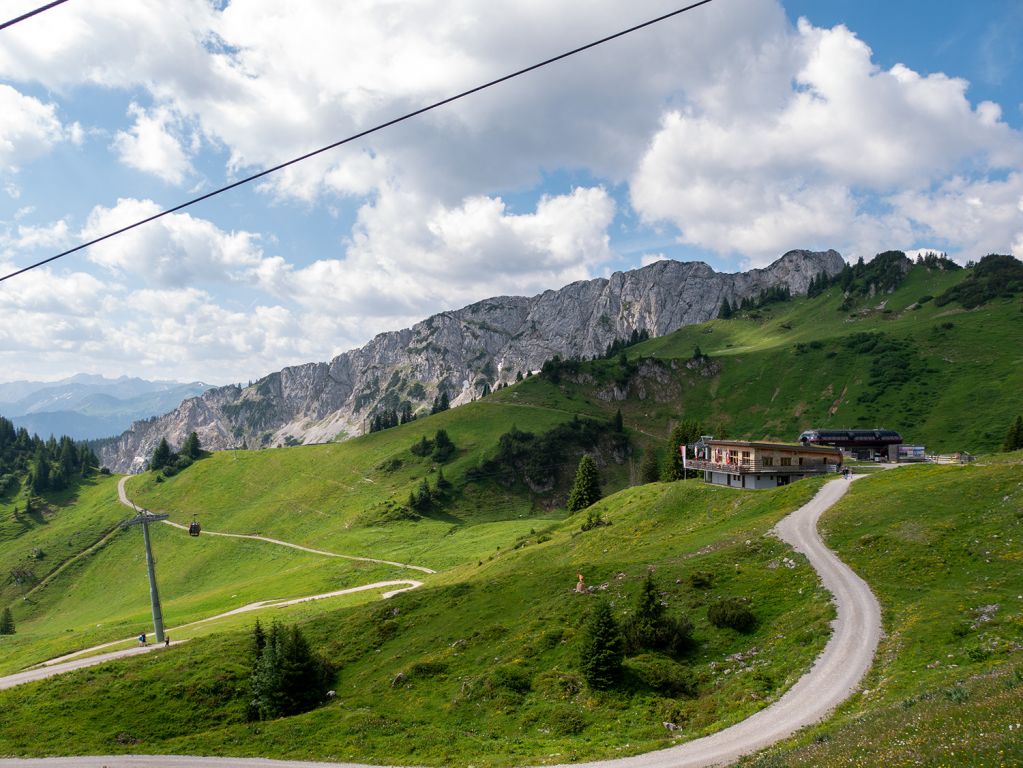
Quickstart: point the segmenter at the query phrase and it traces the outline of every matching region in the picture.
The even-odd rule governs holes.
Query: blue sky
[[[764,265],[791,248],[835,248],[851,259],[891,248],[943,250],[962,262],[992,252],[1023,254],[1023,4],[1002,0],[973,4],[863,0],[717,0],[709,6],[348,146],[256,185],[241,188],[127,236],[0,284],[0,380],[56,378],[80,372],[220,382],[244,381],[291,364],[326,359],[375,335],[491,295],[528,294],[666,258],[703,260],[724,272]],[[232,180],[432,101],[676,7],[665,0],[576,0],[481,3],[476,0],[313,2],[183,0],[172,15],[157,1],[74,0],[0,33],[0,271],[8,271]],[[7,0],[4,18],[36,6],[35,0]]]

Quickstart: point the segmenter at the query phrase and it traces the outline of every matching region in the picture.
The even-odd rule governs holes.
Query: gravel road
[[[838,479],[824,485],[812,500],[780,522],[775,530],[778,536],[806,556],[828,590],[833,594],[837,615],[833,623],[833,635],[809,672],[773,704],[741,722],[712,735],[667,749],[625,758],[577,764],[572,768],[703,768],[731,763],[744,755],[766,747],[825,717],[854,691],[871,664],[881,635],[880,608],[868,585],[824,545],[817,531],[819,516],[843,496],[853,481]],[[0,768],[57,768],[61,766],[91,768],[251,768],[355,768],[353,764],[268,760],[264,759],[179,756],[104,756],[36,759],[0,759]]]

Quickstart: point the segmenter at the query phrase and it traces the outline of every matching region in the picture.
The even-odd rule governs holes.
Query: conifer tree
[[[1023,416],[1018,415],[1010,427],[1004,440],[1002,449],[1006,452],[1014,451],[1023,448]]]
[[[329,685],[331,675],[329,666],[313,653],[297,626],[285,628],[275,621],[266,637],[264,647],[255,659],[251,677],[252,699],[249,706],[249,719],[269,719],[296,714],[310,710],[323,700]]]
[[[11,635],[15,634],[15,624],[9,607],[5,607],[0,618],[0,635]]]
[[[624,659],[624,643],[620,630],[607,601],[602,600],[595,608],[585,628],[580,651],[580,670],[584,678],[590,686],[596,689],[605,689],[613,687],[621,678]]]
[[[595,462],[590,454],[584,454],[580,460],[573,485],[568,497],[566,506],[569,512],[574,512],[589,507],[601,498],[602,494],[600,484],[599,476]]]
[[[733,315],[733,311],[731,306],[727,298],[725,298],[720,308],[718,316],[719,319],[730,319]]]
[[[644,454],[640,470],[640,479],[643,484],[657,482],[660,478],[660,467],[656,452],[652,447],[646,450]]]
[[[432,456],[435,461],[442,463],[448,460],[455,452],[456,448],[445,430],[438,430],[433,441],[433,451]]]
[[[181,453],[191,459],[198,459],[201,453],[201,447],[196,431],[191,431],[181,449]]]
[[[158,471],[169,464],[171,460],[171,452],[168,444],[166,438],[162,438],[154,451],[149,468],[154,471]]]
[[[41,449],[37,455],[34,469],[32,477],[32,492],[38,495],[43,493],[50,488],[50,470],[49,461],[45,451]]]
[[[668,441],[668,454],[662,472],[661,480],[668,482],[684,479],[685,473],[681,451],[682,447],[694,442],[699,438],[703,428],[696,421],[684,420],[674,428]]]
[[[613,423],[613,427],[615,432],[620,433],[624,431],[624,426],[622,413],[620,407],[616,412]]]

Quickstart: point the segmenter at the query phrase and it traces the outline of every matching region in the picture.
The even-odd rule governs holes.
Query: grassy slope
[[[859,481],[822,522],[830,545],[871,584],[882,603],[886,634],[862,695],[852,698],[834,719],[785,746],[748,762],[760,768],[787,766],[862,766],[885,765],[999,766],[1023,764],[1020,713],[1023,709],[1023,484],[1023,455],[1016,453],[1011,461],[978,466],[913,467]]]
[[[150,508],[169,512],[173,519],[184,522],[197,512],[208,529],[263,534],[338,552],[391,559],[440,569],[478,558],[537,524],[537,519],[555,520],[564,513],[536,509],[532,499],[520,489],[506,490],[492,483],[472,484],[460,490],[441,512],[420,521],[376,523],[383,511],[383,502],[405,503],[411,490],[425,477],[434,485],[437,468],[429,458],[417,458],[407,449],[423,435],[432,438],[438,429],[445,429],[458,447],[458,455],[444,467],[444,475],[461,488],[466,470],[492,451],[498,436],[513,426],[543,432],[573,415],[537,407],[520,408],[501,405],[486,400],[344,443],[262,451],[235,451],[219,453],[160,485],[149,475],[131,479],[128,493]],[[391,458],[403,463],[392,472],[381,468]]]
[[[448,586],[428,587],[382,604],[325,612],[304,624],[310,639],[340,666],[337,701],[305,715],[256,725],[245,724],[246,634],[218,634],[153,657],[129,660],[0,694],[0,753],[40,753],[130,751],[284,755],[425,764],[465,763],[498,765],[623,754],[651,749],[734,722],[773,698],[802,672],[825,642],[831,609],[809,566],[799,557],[795,569],[778,565],[789,550],[765,533],[778,518],[810,497],[817,484],[806,482],[775,491],[748,494],[696,484],[653,485],[627,490],[600,503],[612,525],[579,534],[579,516],[522,539],[521,545],[447,574]],[[581,685],[574,668],[579,629],[597,598],[572,593],[577,569],[593,584],[607,583],[605,594],[623,616],[649,567],[653,567],[672,611],[684,610],[695,620],[700,644],[684,663],[699,682],[701,696],[692,699],[661,696],[633,678],[622,692],[597,696]],[[750,636],[711,627],[705,619],[708,604],[721,595],[751,595],[761,625]],[[715,574],[710,588],[694,588],[687,579],[697,569]],[[522,688],[507,684],[509,667],[528,683]],[[142,712],[131,704],[143,689],[149,706]],[[40,717],[52,725],[43,733],[27,725]],[[660,724],[667,719],[684,726],[672,736]],[[85,708],[97,711],[87,724],[76,714]],[[728,658],[757,648],[745,663]],[[399,671],[406,681],[391,685]]]
[[[837,311],[842,298],[836,288],[812,300],[800,299],[759,309],[759,318],[722,319],[684,329],[628,349],[630,359],[653,356],[667,363],[633,379],[626,402],[608,399],[618,361],[601,361],[585,369],[596,382],[556,386],[533,378],[523,387],[500,392],[496,397],[569,409],[582,408],[606,415],[621,407],[628,427],[665,438],[668,424],[681,416],[698,420],[718,436],[794,440],[801,430],[811,427],[886,427],[901,430],[907,442],[924,444],[936,452],[998,450],[1012,419],[1023,410],[1023,317],[1018,299],[996,301],[971,311],[926,303],[916,310],[909,307],[922,295],[938,295],[966,273],[931,272],[916,266],[897,292],[873,299],[851,312]],[[913,381],[887,389],[875,402],[859,402],[860,396],[869,393],[872,356],[847,349],[842,339],[861,332],[881,332],[910,343],[910,362],[919,370]],[[698,345],[720,370],[690,368],[684,364]],[[799,353],[794,345],[820,343]]]

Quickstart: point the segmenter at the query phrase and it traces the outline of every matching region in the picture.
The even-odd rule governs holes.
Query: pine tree
[[[329,666],[314,654],[297,626],[285,628],[275,621],[266,637],[264,647],[254,660],[251,677],[252,699],[249,706],[249,718],[263,720],[292,715],[310,710],[323,700],[329,685],[331,673]]]
[[[613,422],[613,427],[615,432],[620,433],[624,432],[624,426],[622,413],[620,407],[616,412]]]
[[[652,574],[648,572],[637,599],[634,611],[629,618],[624,633],[628,650],[632,653],[636,653],[645,648],[655,648],[657,644],[658,629],[661,623],[664,610]]]
[[[668,455],[662,471],[661,480],[668,482],[684,479],[685,473],[681,451],[682,447],[696,441],[700,436],[702,428],[697,422],[685,420],[674,428],[668,441]]]
[[[166,438],[162,438],[154,451],[149,468],[154,471],[158,471],[169,464],[171,460],[171,452],[168,444]]]
[[[9,607],[5,607],[0,618],[0,635],[11,635],[15,634],[15,624]]]
[[[258,660],[262,653],[266,645],[267,639],[267,635],[257,617],[253,630],[252,643],[252,654],[254,659]]]
[[[438,469],[438,474],[435,485],[437,492],[443,492],[448,490],[452,487],[452,483],[446,479],[443,473],[443,469],[442,467]]]
[[[50,489],[50,471],[49,460],[45,450],[40,450],[36,458],[34,470],[32,476],[32,490],[37,496]]]
[[[596,689],[605,689],[613,687],[621,678],[624,659],[624,643],[620,630],[607,601],[601,601],[594,610],[585,628],[580,651],[580,670],[584,678],[590,686]]]
[[[656,452],[652,447],[645,451],[642,462],[640,472],[640,477],[642,484],[656,482],[660,479],[660,467]]]
[[[435,461],[442,463],[450,459],[455,452],[456,448],[454,444],[449,437],[445,430],[438,430],[433,441],[434,446],[432,456]]]
[[[569,512],[573,512],[587,508],[600,499],[602,495],[597,467],[591,455],[585,453],[580,460],[573,485],[568,497],[566,506]]]
[[[733,315],[733,311],[731,306],[727,298],[725,298],[720,308],[718,316],[719,319],[730,319]]]
[[[1002,449],[1006,452],[1014,451],[1023,448],[1023,416],[1018,415],[1010,427],[1004,440]]]
[[[191,459],[196,459],[200,457],[201,453],[201,447],[196,431],[191,431],[181,449],[181,453]]]

